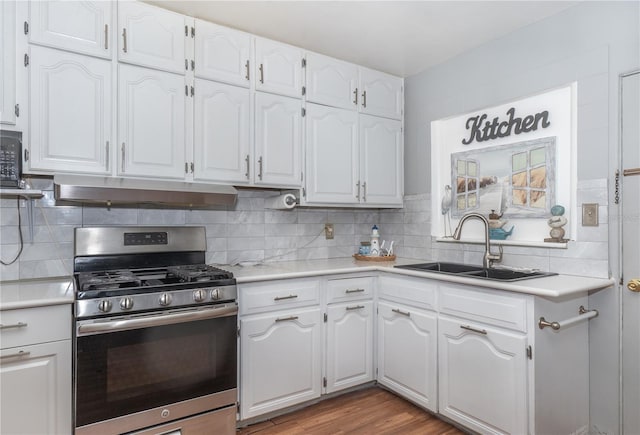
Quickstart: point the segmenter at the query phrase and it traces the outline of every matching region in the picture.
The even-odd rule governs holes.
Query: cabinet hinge
[[[306,188],[304,187],[303,186],[302,191],[303,197],[306,198]]]
[[[526,352],[528,359],[532,360],[533,356],[532,346],[527,346],[526,351]]]
[[[185,162],[185,173],[188,173],[188,164],[189,163]]]
[[[188,96],[188,85],[185,85],[185,95]]]
[[[304,86],[302,86],[302,90],[301,92],[303,96],[306,95],[306,87]]]
[[[189,71],[188,70],[188,61],[189,60],[185,59],[185,70]]]
[[[24,58],[24,65],[26,68],[29,64],[29,55],[25,53]]]
[[[195,86],[191,86],[190,88],[191,96],[193,97],[195,92],[194,87]]]
[[[301,64],[302,68],[305,68],[306,66],[306,58],[302,58],[301,60]]]
[[[15,107],[15,116],[18,117],[20,116],[20,111],[19,104],[16,104]]]
[[[185,26],[185,37],[188,37],[189,33],[189,28],[186,24]]]
[[[306,116],[306,110],[305,108],[301,108],[301,116],[304,117]]]
[[[324,322],[326,323],[328,320],[328,314],[326,313],[324,313]]]
[[[192,58],[191,63],[191,70],[194,71],[195,67],[195,62]]]
[[[29,149],[25,149],[24,152],[24,161],[27,162],[29,161],[30,153],[29,154]]]
[[[24,34],[27,35],[28,35],[29,31],[29,24],[26,20],[24,23]]]
[[[191,27],[191,37],[194,38],[195,36],[195,27]]]
[[[327,378],[325,377],[323,377],[323,387],[325,387],[326,389],[327,385]]]

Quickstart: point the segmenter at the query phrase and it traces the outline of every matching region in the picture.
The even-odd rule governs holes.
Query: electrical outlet
[[[327,240],[335,238],[334,237],[334,228],[333,224],[329,223],[326,223],[324,228],[325,232],[325,237]]]
[[[599,226],[598,213],[598,208],[599,204],[595,203],[582,203],[582,226]]]

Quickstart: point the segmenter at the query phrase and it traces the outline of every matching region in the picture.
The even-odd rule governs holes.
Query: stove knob
[[[210,296],[212,300],[217,300],[221,298],[222,296],[219,288],[215,288],[211,290],[210,295]]]
[[[159,300],[159,304],[162,306],[166,306],[170,305],[172,301],[172,297],[170,293],[164,293],[160,296]]]
[[[206,299],[207,295],[206,290],[200,289],[193,291],[193,298],[195,302],[202,302]]]
[[[110,300],[102,300],[98,302],[98,310],[106,313],[110,311],[112,307],[112,304]]]
[[[125,297],[120,300],[120,308],[125,311],[132,309],[132,308],[134,304],[133,299],[129,297]]]

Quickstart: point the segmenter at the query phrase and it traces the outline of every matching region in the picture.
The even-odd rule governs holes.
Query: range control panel
[[[124,233],[124,245],[127,246],[138,245],[136,246],[145,245],[168,245],[168,237],[167,232],[137,232],[135,233]]]

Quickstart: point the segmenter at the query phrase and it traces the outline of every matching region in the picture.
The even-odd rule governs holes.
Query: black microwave
[[[14,131],[0,130],[0,187],[5,188],[19,188],[22,172],[22,133]]]

